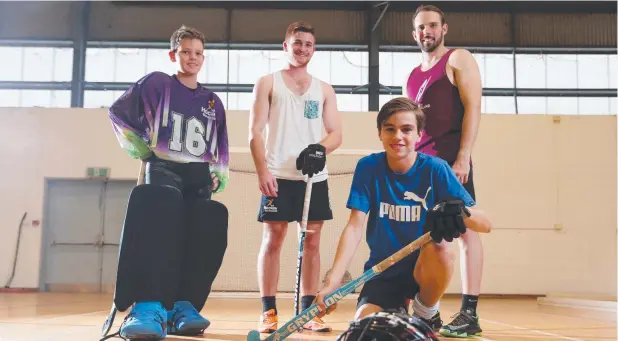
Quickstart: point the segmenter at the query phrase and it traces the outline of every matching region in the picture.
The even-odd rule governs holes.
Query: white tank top
[[[281,71],[276,71],[273,75],[272,101],[270,107],[267,129],[266,154],[266,163],[272,175],[277,178],[293,180],[303,180],[304,176],[296,167],[296,160],[299,155],[308,145],[317,143],[323,139],[324,135],[323,119],[322,118],[324,98],[320,80],[312,76],[311,84],[306,92],[301,96],[295,94],[286,87]],[[325,181],[328,176],[326,165],[324,170],[312,177],[313,182]]]

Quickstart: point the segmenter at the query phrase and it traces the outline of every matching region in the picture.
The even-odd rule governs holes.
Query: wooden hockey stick
[[[428,232],[422,236],[365,272],[359,277],[353,280],[326,296],[324,301],[326,308],[331,307],[350,293],[360,286],[364,284],[372,278],[381,273],[402,259],[432,240]],[[317,316],[320,312],[317,303],[314,303],[265,339],[265,341],[269,341],[274,340],[279,341],[284,339],[293,333],[299,330],[308,322]],[[256,330],[252,330],[247,337],[247,341],[260,341],[260,333]]]
[[[357,278],[344,285],[325,297],[324,301],[326,309],[332,306],[342,299],[354,290],[393,265],[420,248],[424,245],[432,240],[429,232],[427,232],[398,251],[389,257],[377,264]],[[315,303],[306,309],[285,324],[275,332],[266,338],[264,341],[279,341],[283,340],[293,333],[301,329],[307,323],[320,314],[319,306]],[[248,333],[247,338],[248,341],[261,341],[260,334],[257,330],[253,330]],[[490,231],[476,231],[482,233],[487,233]],[[467,229],[474,230],[472,228]]]

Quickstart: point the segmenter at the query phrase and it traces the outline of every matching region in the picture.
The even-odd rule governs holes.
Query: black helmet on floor
[[[351,322],[348,329],[339,336],[337,341],[440,341],[430,326],[419,318],[397,311],[386,311],[372,314],[360,320]]]

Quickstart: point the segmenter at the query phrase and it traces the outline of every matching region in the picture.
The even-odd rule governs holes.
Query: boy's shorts
[[[298,222],[302,221],[302,217],[306,187],[306,182],[302,180],[298,180],[276,179],[278,186],[278,197],[267,197],[262,194],[257,220],[260,222],[269,221],[275,221]],[[332,220],[333,216],[329,197],[328,180],[313,183],[309,209],[308,221],[319,221]]]
[[[419,286],[414,277],[414,268],[420,253],[416,252],[411,255],[413,261],[409,266],[405,266],[404,270],[392,276],[386,277],[382,275],[377,276],[365,283],[359,295],[357,305],[357,309],[363,305],[368,303],[376,305],[380,307],[384,310],[394,310],[403,308],[407,313],[409,303],[419,291]]]

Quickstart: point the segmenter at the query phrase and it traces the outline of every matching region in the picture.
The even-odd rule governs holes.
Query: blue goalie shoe
[[[136,303],[125,319],[120,329],[120,336],[129,340],[138,340],[142,339],[153,340],[163,340],[167,335],[167,310],[158,302],[139,302],[141,303]]]
[[[173,310],[169,311],[167,317],[168,317],[167,330],[168,334],[173,335],[194,336],[203,334],[205,330],[209,327],[210,321],[201,316],[191,303],[187,301],[180,301],[175,303]]]

